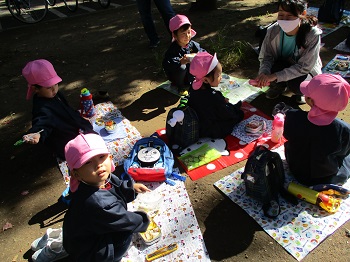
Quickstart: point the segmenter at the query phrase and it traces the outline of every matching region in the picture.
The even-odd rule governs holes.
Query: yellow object
[[[341,199],[330,196],[325,194],[321,192],[316,191],[295,183],[291,182],[288,187],[288,191],[294,195],[298,198],[306,201],[310,203],[315,204],[319,206],[325,210],[330,213],[335,213],[339,209],[341,201]]]
[[[166,255],[175,251],[179,248],[178,247],[177,243],[174,243],[159,249],[150,254],[146,255],[146,261],[152,261]]]

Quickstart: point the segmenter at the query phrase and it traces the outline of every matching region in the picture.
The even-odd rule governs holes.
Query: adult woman
[[[276,98],[289,88],[295,95],[297,103],[305,103],[304,97],[300,91],[300,83],[306,79],[309,75],[312,77],[321,73],[322,62],[319,55],[320,49],[320,35],[322,31],[316,27],[317,23],[317,17],[306,15],[307,2],[303,0],[279,0],[278,5],[278,13],[277,22],[268,29],[260,51],[259,58],[260,64],[259,73],[256,79],[258,82],[258,86],[266,86],[270,82],[270,88],[266,95],[267,98],[272,99]]]

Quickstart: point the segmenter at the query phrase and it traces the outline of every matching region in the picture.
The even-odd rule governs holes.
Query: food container
[[[108,133],[112,133],[116,132],[117,128],[117,124],[112,120],[108,120],[110,121],[107,121],[103,124],[105,124],[105,129],[107,132]]]
[[[265,128],[264,125],[265,127],[265,122],[263,121],[253,120],[249,122],[248,122],[245,127],[245,131],[248,133],[250,133],[254,134],[259,132]]]
[[[159,226],[151,219],[150,223],[146,231],[146,232],[139,233],[143,241],[146,245],[151,245],[155,243],[160,239],[161,235],[161,230]]]
[[[154,191],[150,191],[152,192],[147,192],[139,194],[138,195],[136,199],[137,200],[139,204],[138,209],[139,210],[145,211],[146,213],[154,211],[159,210],[161,202],[162,202],[162,195]]]

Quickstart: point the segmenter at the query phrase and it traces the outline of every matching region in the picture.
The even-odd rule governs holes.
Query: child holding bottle
[[[67,142],[74,138],[80,133],[95,133],[90,122],[82,117],[78,111],[70,107],[64,96],[59,90],[58,85],[62,80],[57,74],[52,64],[48,61],[44,59],[41,59],[28,62],[22,71],[22,75],[24,76],[28,84],[26,100],[33,99],[32,120],[32,127],[28,130],[27,134],[22,137],[24,141],[31,144],[43,143],[57,156],[64,161],[64,148]]]
[[[350,94],[350,84],[339,75],[321,74],[316,76],[310,81],[301,82],[300,89],[305,96],[306,103],[311,107],[309,113],[298,109],[291,109],[287,111],[285,121],[284,132],[284,136],[288,141],[284,144],[286,158],[291,172],[299,182],[308,185],[313,185],[326,183],[339,184],[345,183],[350,175],[350,125],[342,120],[336,118],[338,113],[346,108]]]
[[[222,77],[222,67],[217,58],[215,53],[213,57],[212,55],[206,52],[201,52],[194,57],[190,65],[190,72],[195,78],[188,99],[188,105],[195,110],[199,119],[199,128],[200,137],[223,138],[228,135],[233,131],[233,127],[243,119],[244,115],[243,111],[240,109],[241,105],[241,101],[234,105],[229,103],[228,99],[223,96],[221,92],[214,89],[211,87],[217,87]]]
[[[64,218],[63,229],[63,244],[64,248],[75,261],[120,261],[130,245],[133,233],[141,232],[145,232],[150,222],[146,213],[139,211],[131,212],[127,210],[127,203],[133,201],[139,193],[150,191],[144,184],[136,183],[132,180],[122,180],[113,174],[114,166],[111,157],[103,139],[99,136],[95,134],[80,134],[74,139],[68,142],[65,148],[65,157],[71,173],[70,188],[72,193],[72,197],[69,208]]]
[[[188,93],[188,89],[193,81],[194,77],[189,73],[189,66],[191,61],[191,57],[196,53],[206,51],[200,47],[200,44],[192,40],[192,39],[197,33],[192,29],[192,25],[187,17],[183,15],[177,15],[170,19],[169,24],[169,28],[172,33],[172,42],[164,56],[163,63],[163,68],[168,78],[173,84],[177,86],[180,95],[185,95]]]

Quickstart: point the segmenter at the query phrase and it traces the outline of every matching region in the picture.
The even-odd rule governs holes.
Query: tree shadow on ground
[[[261,230],[257,223],[242,209],[225,196],[224,200],[214,207],[207,217],[204,222],[206,229],[202,236],[204,240],[211,259],[218,261],[220,261],[238,254],[245,250],[253,240],[255,232]],[[221,240],[229,239],[229,241],[221,241]]]
[[[178,102],[179,97],[161,88],[156,88],[145,93],[139,98],[129,105],[121,109],[122,113],[128,120],[133,121],[141,120],[146,121],[154,118],[166,112],[166,107],[172,106]]]

